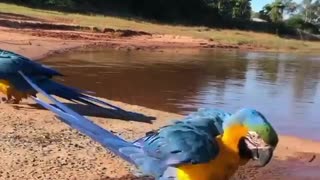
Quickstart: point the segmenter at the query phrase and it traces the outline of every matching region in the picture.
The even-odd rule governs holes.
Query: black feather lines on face
[[[252,158],[252,154],[251,150],[247,147],[247,145],[245,141],[245,137],[242,137],[239,142],[238,145],[239,152],[239,156],[244,159],[250,159]]]

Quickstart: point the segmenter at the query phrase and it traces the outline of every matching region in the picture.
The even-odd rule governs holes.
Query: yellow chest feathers
[[[219,153],[216,158],[208,162],[208,163],[193,165],[190,164],[181,166],[178,169],[177,175],[179,180],[227,180],[235,173],[239,166],[248,161],[246,160],[240,159],[239,155],[238,144],[241,138],[247,134],[248,130],[244,127],[240,125],[235,125],[225,130],[223,136],[216,137],[219,147]]]
[[[4,93],[2,94],[7,94],[8,90],[10,87],[10,85],[8,81],[4,80],[0,80],[0,92]]]
[[[23,98],[27,98],[28,97],[30,93],[26,92],[23,92],[16,89],[11,85],[8,81],[0,79],[0,93],[4,94],[5,96],[6,94],[9,100],[13,96],[17,103],[18,102]]]

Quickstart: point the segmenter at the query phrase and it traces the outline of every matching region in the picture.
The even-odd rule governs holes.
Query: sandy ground
[[[0,131],[0,179],[80,179],[93,180],[116,179],[134,179],[129,172],[130,166],[104,149],[98,144],[62,123],[54,117],[52,113],[42,109],[30,100],[20,105],[12,105],[0,104]],[[61,52],[81,47],[103,46],[129,50],[133,48],[143,50],[147,49],[156,50],[160,48],[191,48],[211,46],[221,46],[208,41],[183,37],[177,37],[166,35],[150,35],[127,32],[96,33],[88,32],[29,29],[20,29],[4,27],[0,27],[0,48],[13,51],[35,59],[40,58],[52,53]],[[279,145],[275,153],[275,157],[266,168],[256,169],[248,165],[241,168],[234,179],[289,179],[293,180],[320,179],[320,143],[298,138],[281,136]],[[82,114],[90,116],[90,118],[104,127],[127,139],[132,140],[144,135],[145,132],[156,129],[174,119],[182,116],[118,102],[112,102],[129,111],[138,112],[144,115],[134,120],[111,119],[107,114],[99,110],[79,105],[68,104]],[[140,122],[155,119],[151,122]]]
[[[74,130],[72,130],[66,125],[55,118],[52,113],[39,107],[30,100],[20,105],[12,105],[0,104],[0,115],[1,119],[0,124],[1,131],[0,136],[0,168],[0,179],[81,179],[94,180],[117,179],[134,179],[130,174],[129,170],[130,166],[126,163],[87,137]],[[234,178],[235,180],[244,179],[294,179],[298,180],[311,179],[320,179],[320,143],[292,137],[281,136],[279,145],[275,153],[275,157],[269,165],[260,169],[256,169],[250,166],[242,167]],[[144,135],[148,131],[155,129],[166,124],[171,120],[180,118],[180,115],[163,112],[133,105],[130,105],[119,102],[111,102],[129,111],[138,112],[144,115],[134,120],[125,120],[121,118],[115,119],[110,119],[106,112],[93,108],[72,104],[67,104],[82,114],[87,115],[98,124],[129,140],[133,140]],[[149,120],[154,119],[151,124]]]
[[[0,26],[0,48],[14,51],[18,53],[22,53],[29,57],[41,58],[49,54],[76,49],[90,47],[103,47],[128,50],[162,50],[160,51],[167,50],[174,48],[184,49],[201,48],[219,48],[238,49],[238,46],[224,45],[202,39],[196,39],[189,37],[166,35],[155,35],[135,34],[134,32],[102,33],[97,33],[78,31],[45,30],[18,29],[14,29]]]
[[[28,57],[39,58],[43,57],[49,54],[76,49],[91,47],[103,47],[128,50],[147,50],[160,51],[174,49],[212,48],[235,49],[246,49],[263,50],[258,47],[252,47],[248,45],[242,45],[240,46],[223,44],[203,39],[197,39],[190,37],[169,35],[149,34],[142,32],[123,30],[114,31],[101,33],[101,32],[66,30],[30,29],[22,29],[3,27],[0,22],[0,47],[3,49],[12,50],[18,53],[22,53]]]

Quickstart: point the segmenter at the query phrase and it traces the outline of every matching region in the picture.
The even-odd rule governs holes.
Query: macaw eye
[[[257,137],[258,136],[254,134],[254,135],[251,136],[256,139]]]
[[[260,135],[255,132],[249,132],[248,135],[252,140],[256,140],[261,139]]]
[[[256,111],[252,111],[252,115],[257,115],[258,113]]]
[[[257,134],[254,134],[253,137],[259,139],[261,137]]]

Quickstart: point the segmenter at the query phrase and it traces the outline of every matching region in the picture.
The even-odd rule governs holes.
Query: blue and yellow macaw
[[[57,71],[53,69],[38,63],[20,55],[7,51],[0,49],[0,92],[4,93],[7,97],[7,102],[18,103],[23,99],[31,96],[35,97],[37,93],[24,79],[20,74],[22,72],[49,94],[58,96],[71,101],[84,103],[84,104],[108,106],[114,109],[123,114],[125,113],[125,111],[104,101],[98,99],[88,95],[92,92],[90,92],[81,90],[63,85],[52,80],[53,76],[64,76]]]
[[[62,121],[90,137],[101,144],[107,149],[118,155],[125,160],[135,165],[143,175],[152,176],[158,180],[221,180],[228,179],[235,173],[239,166],[243,165],[251,159],[258,162],[257,166],[265,166],[269,162],[278,143],[278,137],[276,132],[271,125],[261,113],[253,109],[242,109],[233,114],[213,109],[203,109],[191,114],[183,119],[149,133],[144,137],[133,142],[129,142],[115,135],[75,112],[70,109],[38,87],[32,80],[22,74],[32,87],[49,99],[56,105],[56,107],[46,103],[38,98],[34,98],[35,101],[56,114]]]

